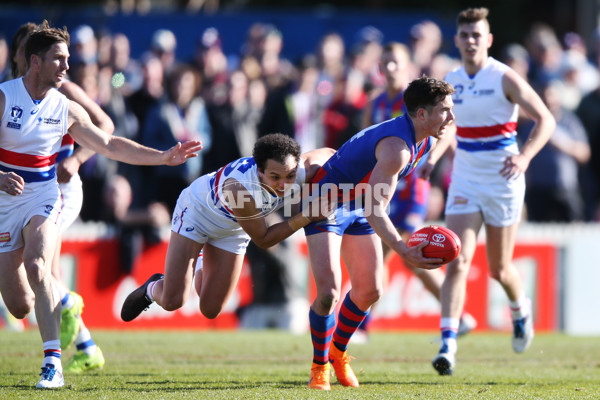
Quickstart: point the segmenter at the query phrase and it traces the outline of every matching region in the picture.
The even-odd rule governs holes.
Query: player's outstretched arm
[[[178,143],[169,150],[161,151],[147,147],[125,138],[108,135],[92,123],[89,116],[79,104],[71,101],[69,108],[69,133],[79,144],[107,157],[125,163],[137,165],[180,165],[189,158],[198,156],[197,152],[202,149],[201,141],[190,141],[183,143]]]

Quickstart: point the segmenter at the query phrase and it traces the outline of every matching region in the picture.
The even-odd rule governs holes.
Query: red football
[[[407,243],[407,247],[413,247],[426,240],[430,242],[422,251],[423,256],[429,258],[442,258],[444,263],[448,263],[457,258],[461,250],[461,242],[459,237],[451,230],[442,226],[432,225],[418,230],[411,235]]]

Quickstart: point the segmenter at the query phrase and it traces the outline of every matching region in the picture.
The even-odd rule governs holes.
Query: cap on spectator
[[[213,27],[208,27],[210,28],[205,29],[200,39],[200,44],[203,49],[208,49],[214,47],[221,47],[221,40],[220,35],[217,29]]]
[[[94,39],[94,32],[92,28],[88,25],[80,25],[72,32],[70,36],[70,40],[72,45],[77,45],[82,44],[90,42],[89,41]]]
[[[176,38],[173,32],[169,30],[165,29],[160,29],[155,31],[152,37],[152,48],[155,50],[166,53],[174,52],[176,45]]]

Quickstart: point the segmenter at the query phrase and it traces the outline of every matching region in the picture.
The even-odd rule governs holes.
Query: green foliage
[[[437,333],[374,333],[368,345],[351,345],[350,354],[357,358],[351,363],[362,385],[359,389],[344,388],[332,377],[332,391],[328,393],[307,390],[306,385],[309,377],[312,349],[309,335],[296,336],[276,331],[212,331],[208,332],[172,331],[93,331],[93,336],[104,352],[107,364],[101,371],[78,375],[65,375],[66,388],[52,391],[41,391],[34,388],[42,359],[41,341],[35,329],[22,333],[0,331],[0,399],[213,399],[444,399],[591,399],[600,397],[599,380],[600,370],[598,338],[577,338],[556,334],[548,335],[538,334],[528,352],[517,356],[511,351],[509,334],[473,334],[459,340],[459,351],[455,373],[452,377],[439,377],[429,363],[438,350]],[[69,360],[75,350],[69,349],[63,355],[63,360]]]

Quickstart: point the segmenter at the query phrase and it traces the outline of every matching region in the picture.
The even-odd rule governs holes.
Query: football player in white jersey
[[[524,174],[531,160],[547,142],[555,127],[554,118],[531,86],[512,69],[487,55],[493,39],[487,18],[488,8],[470,8],[459,13],[454,41],[460,53],[463,65],[446,76],[446,80],[454,86],[456,91],[453,96],[456,130],[455,135],[448,136],[456,143],[451,181],[446,208],[446,225],[458,234],[462,242],[461,256],[448,265],[441,293],[442,311],[441,325],[442,345],[432,364],[440,375],[451,375],[455,365],[456,335],[465,298],[467,275],[474,255],[479,230],[485,225],[487,255],[491,276],[499,282],[508,296],[514,325],[512,343],[513,350],[518,353],[526,350],[534,336],[531,300],[525,296],[520,276],[512,262],[516,233],[523,207],[525,186]],[[516,139],[516,123],[520,106],[535,123],[528,139],[519,150]],[[420,171],[422,177],[427,177],[443,153],[444,146],[441,142]]]
[[[58,282],[62,282],[60,267],[61,235],[77,218],[82,207],[83,199],[82,183],[78,173],[80,166],[92,156],[94,152],[81,146],[75,149],[73,139],[66,134],[56,160],[56,174],[61,196],[60,229],[52,264],[52,273]],[[61,348],[64,352],[74,341],[77,352],[65,367],[65,372],[81,372],[101,368],[105,362],[103,354],[92,338],[90,332],[85,325],[81,316],[83,305],[83,299],[78,293],[70,292],[64,284],[59,284],[59,290],[62,308],[61,327]],[[76,83],[69,81],[64,81],[58,90],[68,98],[80,104],[88,113],[93,123],[108,134],[112,134],[114,130],[114,124],[108,115]],[[25,75],[27,68],[25,56],[25,43],[30,33],[39,27],[31,22],[20,26],[13,38],[11,46],[11,60],[12,70],[15,78]]]
[[[115,160],[140,165],[178,165],[197,155],[202,146],[200,142],[192,141],[177,145],[164,152],[143,146],[127,139],[108,135],[92,123],[88,114],[79,104],[69,100],[57,91],[68,69],[68,47],[70,39],[67,30],[52,28],[45,23],[37,30],[32,32],[25,45],[27,68],[26,76],[0,84],[0,277],[0,292],[9,310],[15,317],[24,318],[34,308],[44,350],[41,378],[35,387],[45,389],[64,387],[61,358],[60,335],[61,304],[57,283],[50,273],[59,227],[60,196],[54,165],[63,137],[68,132],[81,145]]]
[[[199,306],[203,315],[212,320],[219,315],[233,291],[239,277],[247,245],[251,239],[261,248],[268,248],[282,241],[312,221],[323,218],[327,207],[308,217],[309,206],[304,213],[297,213],[291,208],[295,215],[284,221],[268,227],[265,216],[286,204],[297,203],[300,198],[299,185],[308,181],[320,167],[335,151],[328,148],[317,149],[301,155],[299,146],[291,137],[278,133],[263,136],[255,144],[252,157],[241,158],[230,163],[215,172],[199,177],[181,193],[173,214],[171,234],[166,257],[164,275],[157,272],[125,299],[120,315],[124,321],[132,321],[154,302],[167,311],[173,311],[183,306],[188,298],[192,281],[199,296]]]

